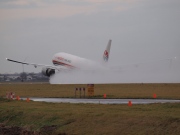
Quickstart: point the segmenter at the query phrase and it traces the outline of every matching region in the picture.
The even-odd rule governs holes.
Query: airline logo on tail
[[[108,61],[109,55],[107,50],[105,50],[104,53],[104,61]]]
[[[110,52],[111,44],[112,40],[109,40],[109,41],[103,55],[103,59],[106,63],[108,61]]]

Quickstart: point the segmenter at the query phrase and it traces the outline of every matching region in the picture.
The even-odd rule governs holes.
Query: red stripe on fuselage
[[[66,67],[76,68],[74,66],[61,62],[54,60],[53,59],[53,64],[55,65],[68,66]]]

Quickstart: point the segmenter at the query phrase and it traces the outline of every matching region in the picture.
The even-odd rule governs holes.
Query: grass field
[[[180,99],[180,84],[96,84],[94,90],[95,88],[95,94],[94,98],[103,98],[103,94],[107,94],[107,98],[153,98],[153,94],[157,94],[157,98],[166,99]],[[6,92],[15,92],[16,95],[22,97],[64,97],[73,98],[75,95],[75,88],[78,87],[88,87],[85,85],[60,85],[40,84],[0,84],[0,95],[1,97],[6,95]],[[76,95],[79,96],[79,90]],[[86,94],[87,96],[87,92],[86,90]]]
[[[25,101],[13,101],[0,98],[0,125],[13,126],[23,127],[28,130],[36,131],[46,135],[54,134],[56,135],[61,134],[86,135],[84,134],[91,135],[118,134],[136,134],[141,135],[145,134],[150,135],[154,134],[161,135],[168,134],[179,135],[180,131],[180,104],[178,103],[155,104],[135,105],[130,106],[126,105],[114,105],[92,104],[80,104],[58,103],[32,102],[34,101],[27,102]],[[95,86],[95,98],[103,98],[103,94],[106,93],[108,98],[152,98],[153,94],[156,93],[158,98],[176,99],[180,99],[180,84],[99,84]],[[74,97],[74,91],[75,87],[86,87],[86,85],[61,85],[39,84],[0,84],[0,97],[5,97],[6,92],[14,92],[21,97]]]
[[[126,105],[113,105],[91,104],[75,104],[53,103],[37,102],[29,101],[31,102],[21,101],[16,101],[0,100],[0,123],[3,123],[7,125],[14,125],[24,127],[29,130],[40,131],[43,126],[51,126],[53,125],[57,127],[55,131],[47,131],[41,134],[72,134],[76,135],[83,134],[92,135],[99,134],[97,135],[112,134],[145,134],[150,135],[155,134],[162,135],[166,134],[179,135],[180,131],[180,104],[176,103],[172,104],[159,104],[137,105],[133,105],[131,108]]]

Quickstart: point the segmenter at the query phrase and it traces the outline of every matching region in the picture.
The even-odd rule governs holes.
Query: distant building
[[[26,78],[26,80],[29,80],[27,81],[32,80],[33,80],[32,76],[28,75]]]
[[[4,80],[4,76],[0,76],[0,80]]]
[[[20,78],[20,76],[18,75],[10,75],[5,77],[8,79],[13,80],[21,79]]]

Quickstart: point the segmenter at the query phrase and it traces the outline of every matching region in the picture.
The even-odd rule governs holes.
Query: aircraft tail
[[[106,63],[108,61],[110,53],[111,44],[112,40],[109,40],[109,41],[103,55],[103,59]]]

